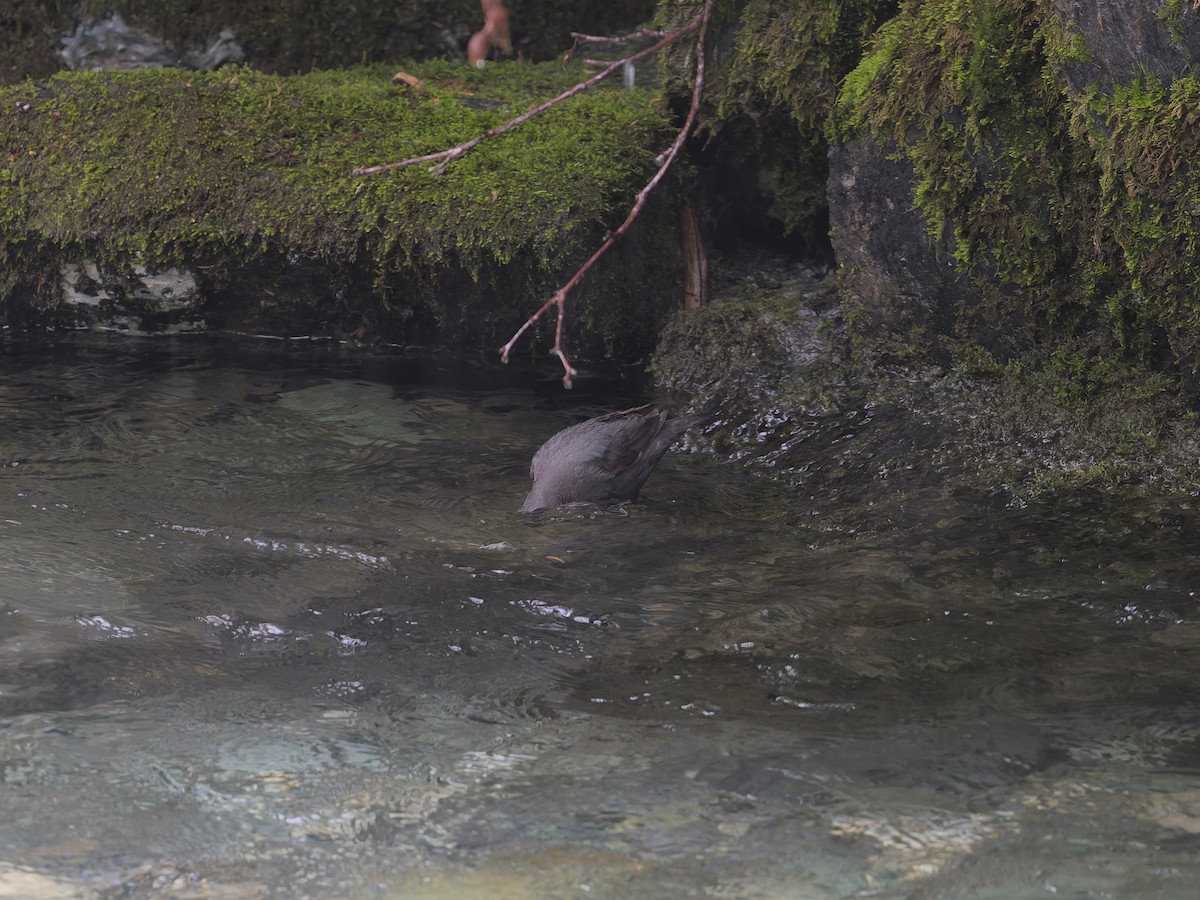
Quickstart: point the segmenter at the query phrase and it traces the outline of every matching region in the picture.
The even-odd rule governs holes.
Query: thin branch
[[[522,114],[483,133],[464,143],[440,152],[380,165],[357,168],[352,171],[352,175],[367,175],[441,159],[443,161],[430,169],[434,175],[441,175],[450,163],[486,139],[503,133],[523,123],[534,116],[571,97],[594,86],[624,67],[625,64],[637,61],[655,53],[664,47],[695,30],[700,25],[702,17],[707,25],[708,5],[706,10],[678,31],[667,35],[652,45],[628,57],[614,61],[593,77],[534,107]]]
[[[600,36],[571,32],[573,40],[572,46],[563,55],[561,62],[563,70],[573,59],[581,45],[588,44],[606,45],[612,47],[619,47],[623,45],[633,44],[635,41],[657,39],[668,36],[668,32],[653,30],[644,28],[626,35],[612,36]],[[599,61],[583,60],[584,64],[599,65],[607,64],[609,60]]]
[[[562,289],[559,289],[523,324],[501,350],[502,361],[506,363],[511,349],[528,328],[534,324],[551,306],[559,305],[559,322],[562,318],[562,303],[565,298]],[[564,379],[569,378],[575,372],[564,362],[565,373]]]
[[[626,234],[641,211],[650,192],[660,183],[688,137],[698,115],[705,77],[705,44],[714,0],[706,0],[703,10],[680,34],[686,33],[699,24],[700,32],[697,41],[697,60],[691,102],[686,119],[670,148],[657,158],[659,168],[638,194],[631,209],[623,223],[614,231],[610,232],[599,247],[570,279],[551,296],[517,331],[501,349],[501,360],[506,363],[512,348],[520,337],[543,315],[553,306],[557,307],[555,342],[550,352],[558,357],[564,368],[563,385],[570,390],[576,371],[571,365],[562,345],[566,298],[600,257]]]
[[[637,39],[660,38],[668,36],[668,32],[643,28],[629,34],[613,36],[590,35],[571,31],[571,35],[577,44],[582,42],[608,44],[614,45],[630,42]]]

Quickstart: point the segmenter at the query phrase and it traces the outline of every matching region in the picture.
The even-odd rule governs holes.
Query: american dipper
[[[532,459],[530,470],[534,483],[521,509],[526,512],[578,502],[614,502],[636,499],[641,488],[670,445],[689,427],[699,421],[699,417],[682,417],[669,420],[666,412],[652,404],[599,416],[560,431],[543,444]]]

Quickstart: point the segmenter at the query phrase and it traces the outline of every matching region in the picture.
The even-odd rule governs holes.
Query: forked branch
[[[625,220],[617,229],[609,233],[597,249],[566,283],[557,290],[517,331],[501,349],[501,360],[507,362],[512,348],[522,335],[552,307],[558,307],[554,344],[550,352],[559,359],[564,371],[562,382],[567,389],[571,388],[576,371],[570,363],[562,344],[566,298],[588,271],[611,247],[627,233],[641,211],[650,192],[661,182],[670,166],[682,148],[694,125],[699,109],[705,79],[705,60],[704,47],[714,0],[706,0],[703,10],[689,25],[689,30],[697,26],[700,30],[696,47],[696,66],[691,101],[685,121],[668,150],[657,158],[658,169],[637,196]]]
[[[618,228],[608,234],[600,245],[567,282],[560,287],[526,321],[500,350],[502,361],[507,362],[512,349],[525,332],[553,307],[557,308],[554,344],[550,352],[559,359],[564,371],[562,380],[565,388],[571,388],[576,372],[563,349],[563,340],[566,300],[594,264],[627,233],[644,206],[648,196],[663,179],[691,132],[698,114],[705,80],[705,46],[715,0],[705,0],[704,7],[691,21],[677,31],[661,35],[655,43],[627,57],[613,61],[594,76],[514,118],[456,146],[440,152],[380,165],[354,169],[353,175],[366,175],[428,162],[440,161],[429,170],[436,175],[442,174],[450,163],[488,138],[504,133],[557,104],[594,86],[630,64],[650,56],[679,39],[698,30],[695,70],[691,100],[686,118],[670,147],[656,158],[658,169],[638,194],[626,218]]]

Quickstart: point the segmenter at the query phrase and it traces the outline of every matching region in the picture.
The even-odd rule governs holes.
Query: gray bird
[[[521,509],[526,512],[578,502],[604,503],[636,499],[641,488],[670,445],[687,429],[700,420],[698,416],[669,419],[666,412],[651,404],[600,416],[570,427],[554,435],[542,445],[533,458],[530,468],[533,485]]]

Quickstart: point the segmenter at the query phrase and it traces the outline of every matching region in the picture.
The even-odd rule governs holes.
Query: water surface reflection
[[[1193,896],[1200,873],[1200,707],[1197,703],[1197,514],[1192,499],[1070,494],[1022,506],[950,491],[923,474],[849,474],[843,492],[813,498],[802,522],[780,486],[705,458],[670,454],[635,506],[536,517],[518,514],[530,455],[544,437],[582,417],[643,400],[639,385],[589,377],[574,394],[515,369],[248,342],[81,340],[51,349],[9,348],[0,369],[0,887],[29,896],[739,896]],[[863,412],[850,431],[833,419],[792,452],[822,467],[829,447],[870,431],[874,416]]]

